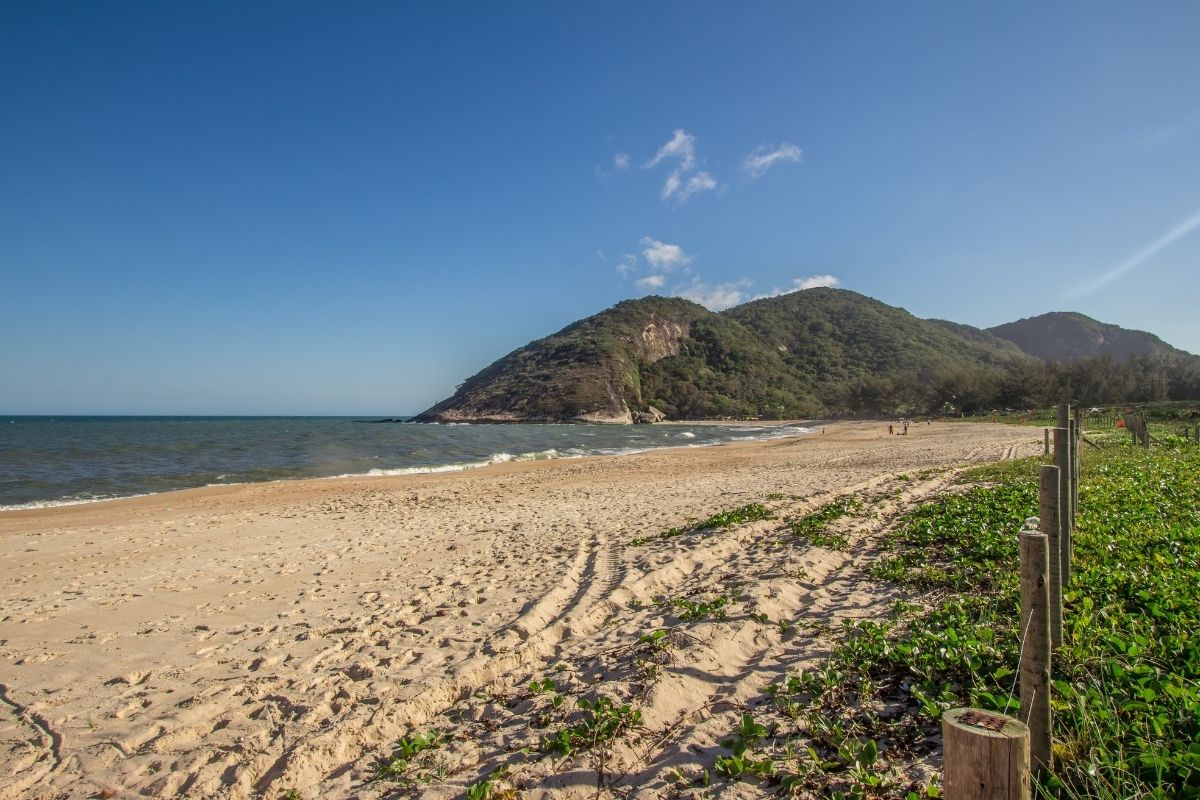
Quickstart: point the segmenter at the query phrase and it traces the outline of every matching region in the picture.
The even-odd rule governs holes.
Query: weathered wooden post
[[[1070,415],[1070,405],[1065,403],[1061,403],[1056,405],[1056,427],[1063,428],[1067,428]]]
[[[1030,800],[1030,731],[1026,725],[1010,717],[976,709],[958,708],[945,712],[942,725],[944,762],[943,793],[946,800]]]
[[[1077,500],[1077,471],[1078,445],[1076,419],[1070,419],[1068,431],[1068,461],[1067,465],[1069,486],[1069,506],[1065,512],[1069,514],[1072,530],[1075,523]]]
[[[1050,432],[1048,428],[1044,428],[1044,455],[1050,453]]]
[[[1059,523],[1060,577],[1061,586],[1065,589],[1070,584],[1071,566],[1071,520],[1069,512],[1070,502],[1069,463],[1068,457],[1069,451],[1067,447],[1068,431],[1063,428],[1055,428],[1054,433],[1054,455],[1055,465],[1059,471],[1058,516]]]
[[[1062,645],[1062,629],[1063,621],[1060,536],[1059,510],[1058,506],[1060,494],[1059,489],[1060,474],[1057,466],[1045,465],[1040,468],[1039,505],[1038,530],[1046,535],[1048,548],[1049,611],[1050,615],[1049,622],[1052,647],[1056,648]]]
[[[1073,410],[1074,432],[1072,439],[1072,524],[1074,528],[1079,502],[1079,483],[1081,468],[1082,423],[1083,419],[1080,407],[1076,406]]]
[[[1030,734],[1030,757],[1032,766],[1038,770],[1048,770],[1051,765],[1051,736],[1050,675],[1051,641],[1049,595],[1049,557],[1047,536],[1027,526],[1020,535],[1021,637],[1020,684],[1021,688],[1020,715],[1026,721]]]
[[[1074,434],[1070,404],[1063,403],[1057,405],[1057,427],[1066,431],[1062,445],[1064,452],[1063,461],[1058,461],[1059,440],[1055,440],[1056,464],[1061,469],[1060,480],[1066,480],[1068,502],[1061,507],[1061,512],[1073,523],[1074,519],[1073,508],[1074,489],[1073,484],[1074,472],[1073,468],[1074,460]]]

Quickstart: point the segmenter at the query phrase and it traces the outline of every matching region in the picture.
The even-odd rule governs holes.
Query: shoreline
[[[768,436],[748,442],[740,441],[699,444],[670,444],[631,450],[625,453],[607,454],[557,455],[539,458],[522,454],[500,461],[437,464],[426,467],[421,466],[390,468],[380,468],[377,473],[370,472],[296,478],[278,478],[260,481],[251,481],[210,484],[106,498],[75,500],[47,500],[9,506],[0,506],[0,521],[9,515],[58,509],[114,503],[202,490],[312,481],[406,477],[420,477],[458,474],[516,464],[603,458],[623,458],[649,452],[696,449],[774,441],[794,436]],[[735,421],[705,420],[701,421],[665,421],[654,424],[660,426],[694,426],[698,425],[776,428],[821,425],[828,427],[836,423],[809,420]],[[799,437],[813,435],[814,429],[793,435]]]
[[[944,490],[948,468],[1041,452],[1030,429],[995,424],[922,426],[907,437],[889,437],[883,425],[853,422],[827,426],[827,433],[697,448],[664,448],[628,456],[513,462],[457,473],[302,480],[199,488],[129,499],[0,514],[0,665],[8,704],[0,704],[0,780],[0,800],[37,795],[67,800],[106,796],[254,798],[296,789],[302,797],[382,799],[396,784],[372,780],[375,763],[400,737],[433,729],[448,731],[445,775],[423,789],[429,798],[454,798],[543,733],[523,717],[530,681],[551,676],[574,697],[597,691],[624,698],[632,685],[624,669],[595,666],[648,631],[680,624],[659,598],[748,597],[724,623],[694,623],[677,668],[664,665],[658,683],[637,696],[650,736],[668,736],[662,756],[642,764],[635,749],[614,754],[648,787],[668,788],[668,771],[727,735],[736,720],[710,702],[753,695],[798,644],[820,649],[821,638],[782,639],[747,614],[839,625],[842,618],[884,615],[892,592],[858,566],[855,553],[779,546],[784,521],[845,495],[863,498],[868,510],[850,541],[864,543],[907,504]],[[587,762],[537,758],[520,767],[522,786],[543,797],[591,796],[597,781]],[[722,531],[661,538],[659,533],[755,503],[768,509],[771,517]],[[711,720],[674,728],[683,713]]]

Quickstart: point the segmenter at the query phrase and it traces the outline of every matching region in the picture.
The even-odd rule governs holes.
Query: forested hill
[[[1094,403],[1144,399],[1180,399],[1200,396],[1200,359],[1169,347],[1150,335],[1101,324],[1080,315],[1061,315],[1099,325],[1108,342],[1154,340],[1160,350],[1072,348],[1072,342],[1092,342],[1094,337],[1066,337],[1054,351],[1040,351],[1016,334],[1030,319],[986,331],[950,321],[919,319],[901,309],[847,290],[816,288],[750,302],[717,314],[683,299],[654,297],[626,301],[506,355],[463,383],[454,395],[419,415],[419,421],[559,422],[564,421],[629,422],[653,406],[672,419],[731,417],[793,418],[854,413],[934,413],[1000,407],[1026,407],[1045,398]],[[1033,338],[1043,344],[1053,331]]]
[[[1014,343],[1024,352],[1045,360],[1072,361],[1087,358],[1110,356],[1117,359],[1126,359],[1133,356],[1167,357],[1172,358],[1190,355],[1163,342],[1159,337],[1147,332],[1127,329],[1095,320],[1082,314],[1071,312],[1051,312],[1034,317],[1026,318],[987,329],[987,333]]]

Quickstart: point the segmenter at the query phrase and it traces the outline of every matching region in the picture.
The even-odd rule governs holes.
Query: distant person
[[[894,430],[893,425],[889,424],[888,428],[888,432],[890,436],[891,435],[894,434]]]

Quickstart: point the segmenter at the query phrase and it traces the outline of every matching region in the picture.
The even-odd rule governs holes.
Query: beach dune
[[[200,489],[78,506],[0,513],[0,798],[171,797],[382,797],[404,783],[375,779],[379,760],[406,734],[440,731],[441,741],[409,765],[424,797],[454,797],[506,764],[493,782],[529,796],[595,796],[599,784],[665,797],[679,777],[708,764],[745,702],[783,672],[822,657],[822,636],[788,637],[751,613],[818,630],[843,618],[881,616],[895,592],[866,575],[874,540],[900,511],[948,489],[953,467],[1040,453],[1041,435],[1011,426],[952,423],[913,426],[908,436],[888,436],[885,423],[837,423],[810,435],[770,441],[614,457],[506,464],[457,474],[296,481]],[[642,710],[641,725],[610,747],[564,757],[539,754],[540,737],[561,728],[576,698],[605,696]],[[850,544],[841,550],[789,545],[779,531],[783,522],[846,493],[862,498],[870,510],[842,526]],[[659,538],[659,532],[750,503],[767,506],[774,517],[715,532]],[[729,598],[728,617],[681,622],[671,598]],[[668,629],[675,646],[642,653],[639,636]],[[550,678],[555,691],[530,692],[529,682]],[[551,694],[566,697],[566,707],[554,708]]]

